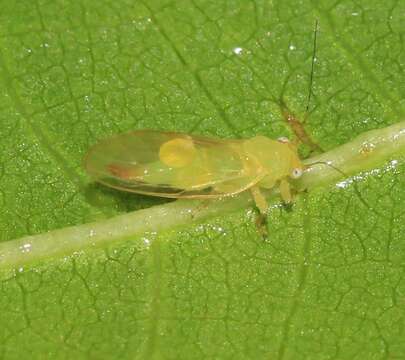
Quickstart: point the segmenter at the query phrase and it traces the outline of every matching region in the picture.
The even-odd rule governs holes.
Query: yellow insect
[[[278,186],[282,199],[288,204],[292,199],[289,180],[301,177],[304,167],[298,155],[296,146],[285,139],[273,140],[264,136],[258,136],[248,139],[219,139],[172,132],[165,132],[149,130],[142,130],[122,134],[103,140],[90,149],[85,160],[85,169],[98,182],[117,189],[148,195],[172,198],[216,198],[233,195],[250,190],[261,214],[265,215],[267,211],[266,201],[260,190]]]

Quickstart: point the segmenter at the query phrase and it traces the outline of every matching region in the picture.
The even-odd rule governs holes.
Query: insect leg
[[[258,187],[256,186],[255,186],[251,188],[251,192],[256,205],[260,212],[262,214],[266,215],[268,207],[267,202],[265,198]]]
[[[287,204],[292,202],[292,197],[291,190],[289,182],[285,179],[282,179],[280,182],[279,188],[281,197],[284,202],[287,203]]]
[[[262,235],[263,239],[267,239],[268,235],[267,228],[267,218],[268,206],[267,202],[265,198],[258,187],[257,186],[253,186],[250,190],[251,190],[252,195],[256,205],[259,211],[259,215],[257,219],[256,220],[256,225],[260,234]]]
[[[207,208],[209,204],[209,200],[201,200],[200,204],[194,209],[193,210],[191,214],[191,218],[194,219],[199,212]]]

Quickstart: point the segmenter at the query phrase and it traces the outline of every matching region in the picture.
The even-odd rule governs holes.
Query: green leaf
[[[322,2],[215,1],[209,2],[124,1],[104,2],[90,0],[79,2],[1,2],[0,21],[0,231],[1,304],[0,357],[5,359],[82,358],[109,359],[206,359],[305,359],[404,358],[405,270],[405,225],[404,151],[394,143],[404,130],[400,125],[394,133],[384,129],[405,119],[404,4],[398,1]],[[320,167],[312,178],[320,185],[297,195],[294,206],[288,211],[273,196],[269,219],[269,239],[265,242],[258,234],[248,193],[232,200],[207,203],[181,201],[168,204],[166,200],[126,194],[96,185],[85,174],[80,163],[88,148],[100,138],[131,129],[150,128],[224,137],[293,136],[294,129],[282,117],[281,99],[296,119],[304,119],[307,135],[327,153],[339,170],[356,175],[333,186],[333,170]],[[312,56],[315,18],[320,22],[310,112],[306,114]],[[379,128],[380,148],[377,138],[361,147],[357,135]],[[303,145],[300,149],[304,155],[310,149]]]

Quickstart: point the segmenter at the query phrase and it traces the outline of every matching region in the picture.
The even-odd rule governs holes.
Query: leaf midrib
[[[0,268],[7,269],[53,257],[57,257],[69,255],[81,249],[100,247],[110,243],[128,240],[141,234],[156,235],[156,233],[202,221],[208,218],[239,210],[251,206],[252,200],[248,193],[244,192],[237,196],[224,198],[208,202],[203,200],[181,200],[117,216],[98,222],[69,227],[34,236],[28,236],[0,244]],[[298,188],[310,190],[319,186],[326,186],[334,183],[342,177],[343,171],[336,171],[336,166],[342,167],[349,176],[384,164],[389,157],[405,155],[405,121],[384,128],[370,131],[359,136],[354,140],[333,150],[306,161],[308,164],[313,163],[295,186]],[[374,146],[372,153],[366,155],[366,161],[359,161],[366,142],[372,142]],[[267,196],[272,197],[277,196],[277,189],[273,189]],[[151,245],[140,241],[140,246],[147,247]],[[21,251],[27,243],[30,251]],[[387,171],[393,168],[391,164]],[[333,166],[329,168],[328,163]]]

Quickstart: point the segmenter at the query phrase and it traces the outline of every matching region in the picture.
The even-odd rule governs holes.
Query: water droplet
[[[291,50],[295,50],[296,48],[296,46],[295,46],[291,44],[290,43],[289,49]]]
[[[233,50],[234,54],[239,55],[242,53],[243,49],[240,47],[235,47]]]
[[[22,253],[26,253],[31,251],[31,247],[32,247],[31,243],[27,243],[22,245],[21,244],[20,249]]]
[[[339,188],[343,189],[347,187],[350,183],[350,181],[349,181],[345,180],[347,181],[342,181],[336,184],[336,187]]]
[[[145,245],[149,247],[151,243],[151,240],[147,238],[143,237],[142,240]]]
[[[361,146],[360,153],[366,155],[372,153],[375,147],[375,144],[367,142],[364,142]]]

